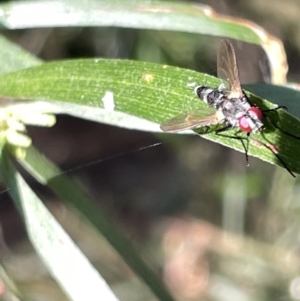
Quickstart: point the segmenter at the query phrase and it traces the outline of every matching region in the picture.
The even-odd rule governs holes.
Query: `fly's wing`
[[[243,96],[243,92],[241,86],[239,78],[235,53],[234,49],[232,45],[228,40],[225,39],[221,41],[219,49],[217,63],[218,77],[225,80],[229,82],[230,88],[229,94],[226,96],[229,98],[240,98]]]
[[[197,128],[211,125],[216,124],[222,122],[220,115],[215,113],[212,115],[207,115],[191,113],[186,113],[167,120],[160,125],[161,130],[165,132],[177,132],[185,130]]]

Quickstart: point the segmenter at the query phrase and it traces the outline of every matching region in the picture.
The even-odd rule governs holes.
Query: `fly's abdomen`
[[[197,96],[210,106],[214,107],[214,108],[218,109],[223,101],[224,101],[225,96],[222,92],[212,88],[205,86],[198,86],[196,87],[195,87],[194,91],[196,95]]]

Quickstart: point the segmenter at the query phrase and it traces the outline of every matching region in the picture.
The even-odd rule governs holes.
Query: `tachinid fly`
[[[218,90],[214,90],[208,87],[202,86],[195,87],[195,94],[209,105],[221,110],[224,115],[224,121],[227,125],[228,129],[238,127],[241,131],[249,133],[261,131],[263,128],[263,124],[262,120],[263,116],[262,110],[256,106],[252,105],[241,87],[238,71],[235,53],[232,44],[227,40],[222,40],[220,44],[217,63],[218,77],[229,84],[227,94],[223,88],[223,91],[221,85]],[[214,94],[216,92],[223,95],[221,104],[218,100],[214,99]]]
[[[192,129],[204,126],[208,126],[214,124],[225,123],[225,127],[216,131],[219,133],[236,127],[247,133],[252,132],[257,132],[263,129],[262,119],[263,115],[262,111],[257,107],[251,104],[241,87],[237,66],[235,53],[232,44],[227,40],[221,40],[218,56],[218,77],[225,80],[228,84],[228,92],[222,84],[218,89],[213,89],[207,86],[197,86],[194,90],[196,95],[211,107],[217,110],[215,113],[209,116],[202,114],[187,113],[165,121],[161,126],[161,130],[168,132],[175,132],[188,129]]]
[[[263,119],[267,120],[271,124],[276,128],[280,130],[287,135],[300,140],[300,138],[282,129],[270,119],[266,116],[266,112],[274,111],[284,108],[279,106],[273,109],[267,110],[262,110],[251,102],[241,87],[238,71],[235,53],[232,44],[227,40],[222,40],[220,44],[217,63],[218,77],[226,81],[228,86],[221,85],[216,89],[204,85],[195,87],[194,91],[196,95],[208,105],[216,110],[214,114],[209,115],[202,113],[197,114],[189,112],[170,119],[161,124],[161,129],[166,132],[176,132],[189,129],[193,129],[201,127],[208,127],[211,125],[224,124],[224,127],[217,129],[215,134],[234,139],[240,140],[243,146],[245,152],[247,164],[248,164],[248,146],[249,142],[258,147],[264,147],[270,150],[293,177],[296,177],[283,160],[279,157],[277,148],[269,143],[265,143],[251,138],[249,134],[259,132],[263,135],[264,126]],[[247,133],[247,137],[243,136],[228,135],[223,132],[234,128],[237,128],[243,132]]]
[[[218,89],[219,90],[212,89],[206,86],[197,86],[195,89],[195,94],[210,106],[215,108],[217,111],[221,111],[224,119],[219,122],[225,122],[227,126],[223,131],[229,129],[238,127],[242,131],[247,133],[252,132],[257,132],[263,129],[263,125],[262,121],[263,115],[262,111],[257,107],[250,104],[248,100],[244,95],[238,98],[229,98],[222,90]]]

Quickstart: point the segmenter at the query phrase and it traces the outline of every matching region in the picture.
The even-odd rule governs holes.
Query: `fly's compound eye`
[[[251,126],[250,126],[248,121],[249,119],[249,117],[245,115],[241,116],[238,120],[239,128],[243,131],[247,133],[251,132],[252,130]]]
[[[260,130],[262,126],[261,119],[262,121],[263,115],[263,114],[261,110],[257,107],[251,107],[246,114],[245,114],[238,119],[238,123],[241,130],[248,133],[253,131],[255,132]]]
[[[260,108],[256,107],[252,107],[248,110],[249,114],[251,114],[252,115],[254,119],[259,119],[261,121],[263,118],[263,114]]]

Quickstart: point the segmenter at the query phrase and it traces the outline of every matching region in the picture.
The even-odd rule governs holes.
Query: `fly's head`
[[[263,114],[260,108],[253,106],[244,114],[238,118],[238,120],[239,128],[244,132],[249,133],[253,132],[255,133],[260,131],[263,129],[264,125],[262,121],[263,117]]]

